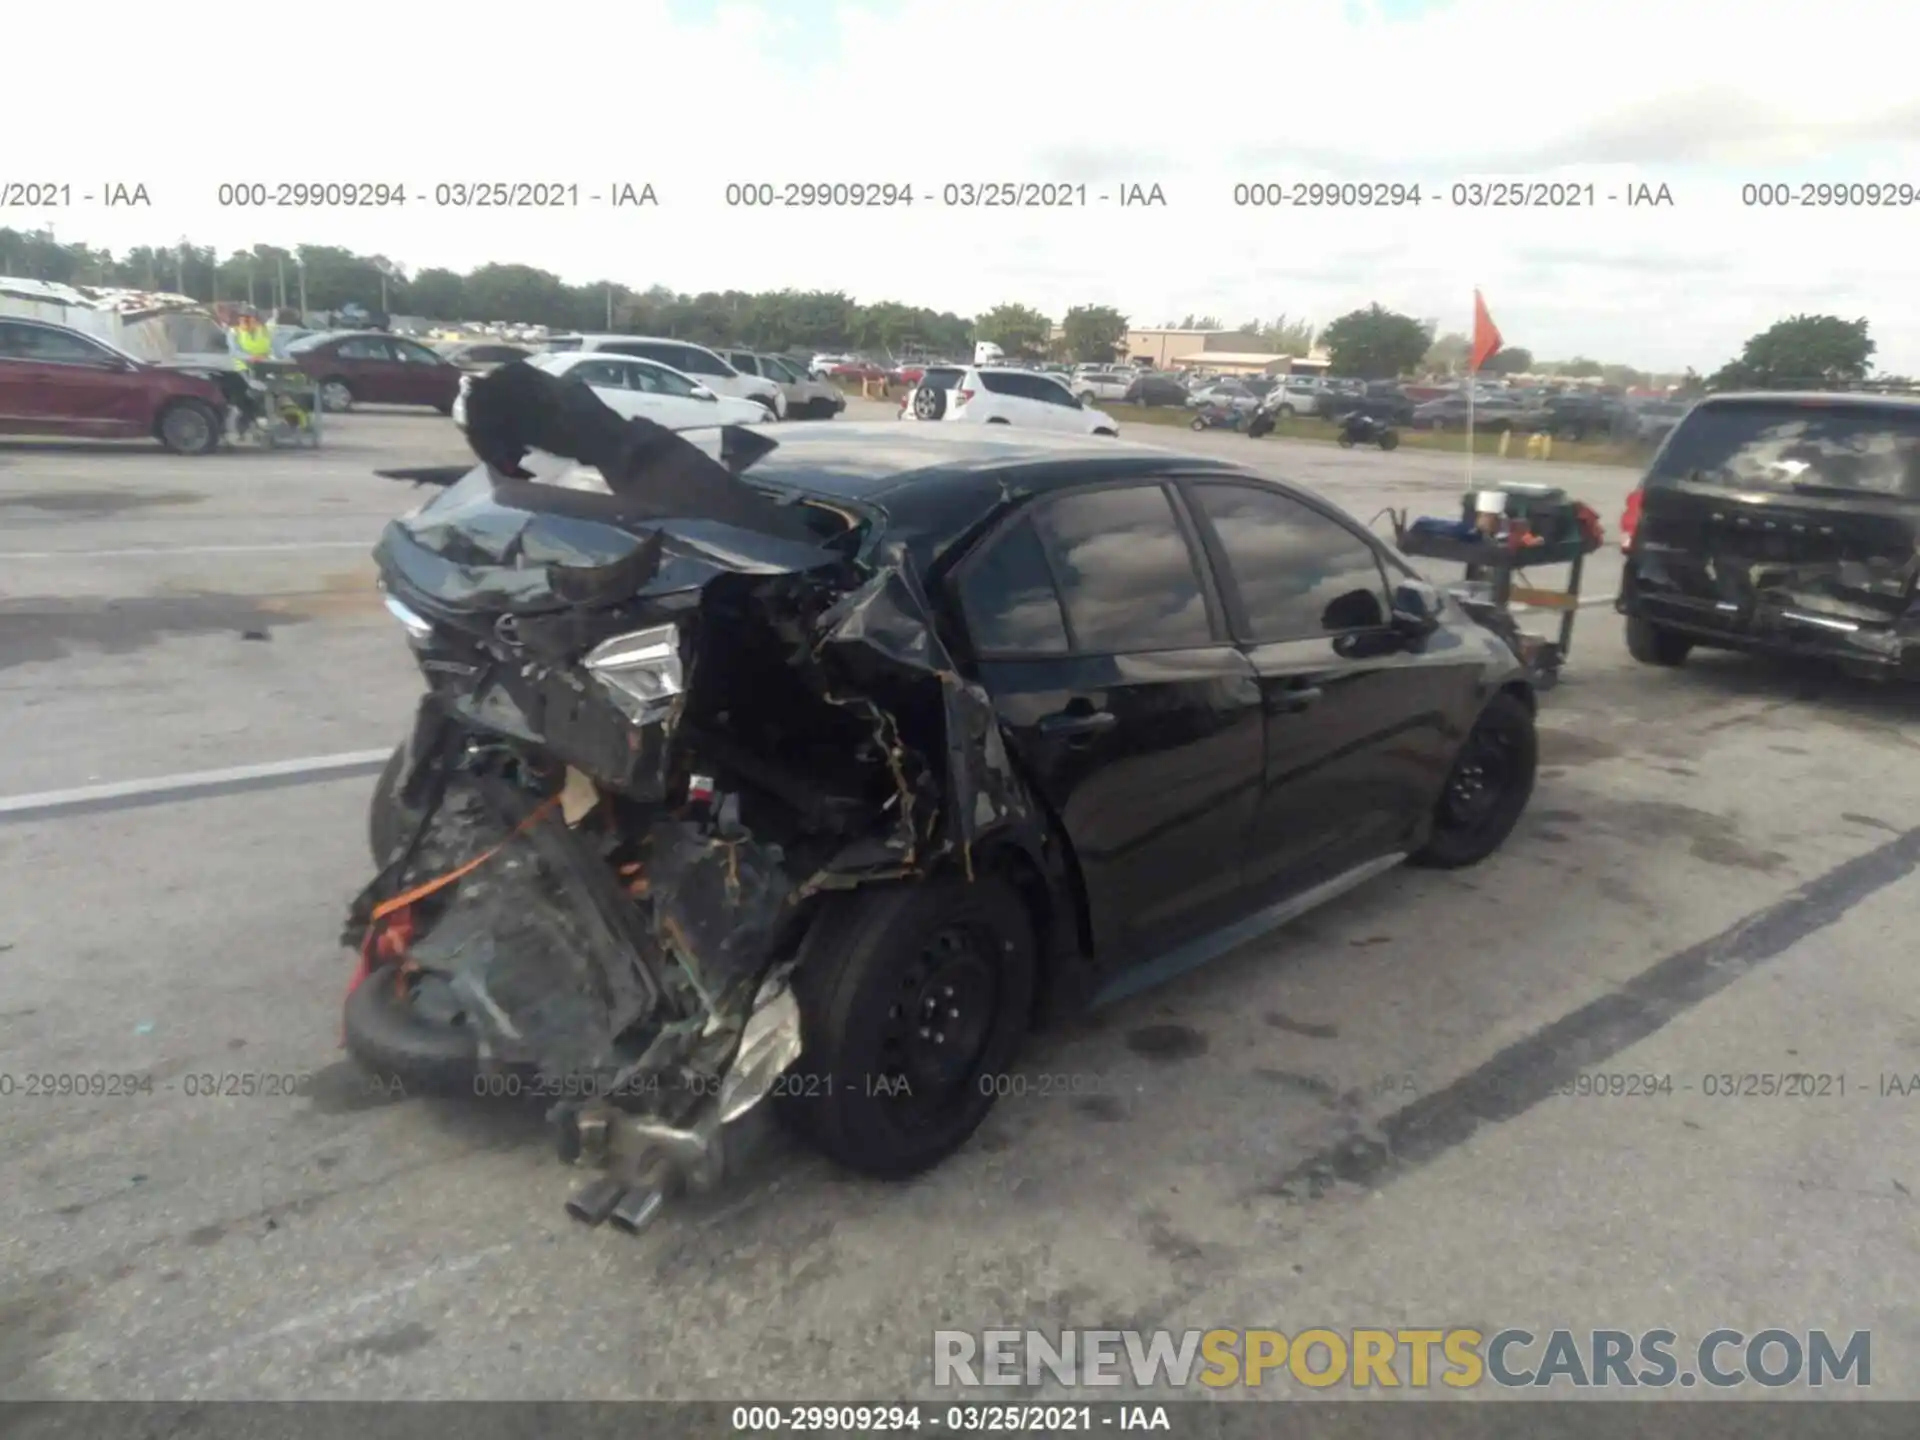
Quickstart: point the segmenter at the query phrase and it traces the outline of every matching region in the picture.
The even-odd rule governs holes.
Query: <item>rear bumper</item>
[[[1920,681],[1920,622],[1878,625],[1762,601],[1746,612],[1720,610],[1700,602],[1680,601],[1644,592],[1635,582],[1630,562],[1615,603],[1616,612],[1630,619],[1644,619],[1704,647],[1791,658],[1814,659],[1867,669],[1891,678]]]

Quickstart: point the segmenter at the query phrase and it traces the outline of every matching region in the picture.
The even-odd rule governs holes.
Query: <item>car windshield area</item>
[[[1694,482],[1758,492],[1860,494],[1920,501],[1920,408],[1825,403],[1811,398],[1805,401],[1749,402],[1704,405],[1695,409],[1675,431],[1656,459],[1648,478],[1650,483]]]

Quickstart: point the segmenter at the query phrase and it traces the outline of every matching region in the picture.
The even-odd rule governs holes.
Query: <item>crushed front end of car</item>
[[[680,1185],[711,1186],[724,1170],[723,1127],[756,1106],[801,1053],[800,1013],[787,982],[814,898],[826,891],[915,879],[949,862],[963,868],[989,833],[1036,826],[984,692],[954,672],[911,564],[876,538],[870,516],[749,481],[752,465],[776,444],[758,431],[721,430],[716,451],[644,420],[622,420],[583,387],[514,363],[473,382],[467,432],[481,464],[455,483],[447,472],[405,472],[447,486],[428,505],[389,526],[375,551],[388,608],[402,624],[429,688],[373,826],[379,872],[354,902],[343,939],[359,957],[345,1017],[348,1049],[375,1070],[427,1076],[481,1093],[548,1097],[564,1157],[603,1172],[569,1203],[578,1218],[638,1229]],[[554,463],[537,479],[530,454]]]

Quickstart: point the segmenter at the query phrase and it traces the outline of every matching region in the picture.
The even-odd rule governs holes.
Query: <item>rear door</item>
[[[1263,791],[1247,847],[1247,881],[1258,889],[1296,893],[1381,856],[1402,853],[1438,798],[1460,740],[1461,717],[1471,715],[1479,663],[1441,646],[1431,652],[1391,627],[1389,579],[1378,547],[1352,521],[1281,488],[1252,480],[1197,478],[1182,483],[1220,583],[1230,626],[1256,672],[1265,720]]]
[[[1264,760],[1260,694],[1251,663],[1232,643],[1192,527],[1174,491],[1157,481],[1131,481],[1080,489],[1037,501],[975,550],[952,577],[974,657],[1022,767],[1070,840],[1088,899],[1095,947],[1104,961],[1148,953],[1178,936],[1206,928],[1239,900],[1242,847],[1256,806]]]
[[[334,347],[333,355],[340,363],[338,369],[345,375],[353,389],[355,398],[363,403],[398,404],[416,403],[410,397],[414,381],[384,338],[375,336],[354,336],[343,340]]]
[[[1647,617],[1733,633],[1863,625],[1884,627],[1905,611],[1913,598],[1920,523],[1920,407],[1810,395],[1804,399],[1709,399],[1691,409],[1656,455],[1642,488],[1642,514],[1633,538],[1629,580]]]

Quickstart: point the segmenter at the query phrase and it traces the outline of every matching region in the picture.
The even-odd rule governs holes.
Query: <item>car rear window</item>
[[[1811,399],[1707,404],[1695,407],[1670,435],[1648,471],[1650,485],[1688,481],[1733,489],[1801,493],[1837,492],[1920,500],[1920,408],[1825,403]]]
[[[940,389],[952,389],[957,387],[964,374],[964,370],[957,367],[932,367],[923,373],[921,384]]]

